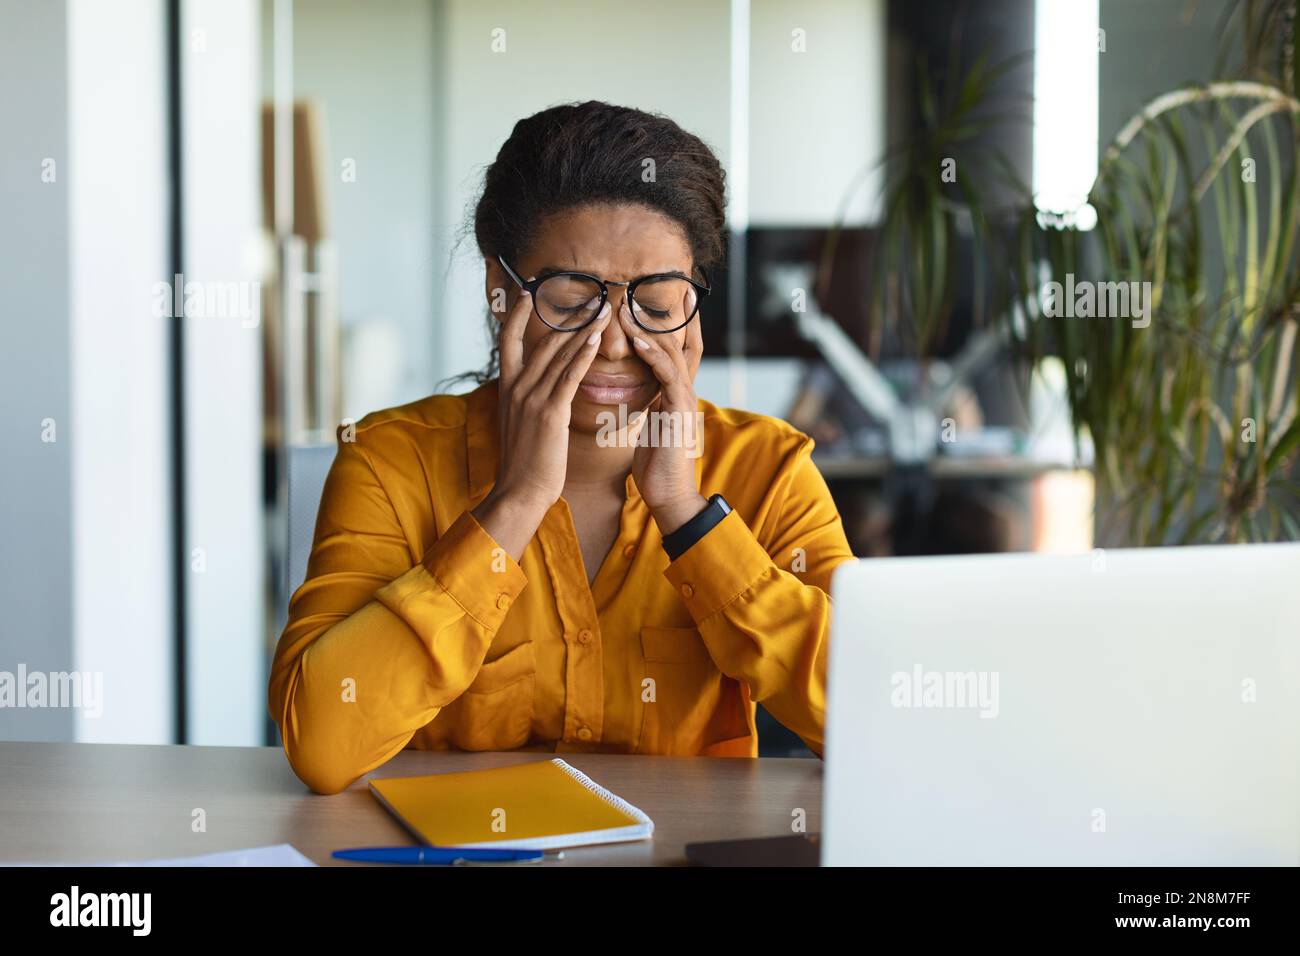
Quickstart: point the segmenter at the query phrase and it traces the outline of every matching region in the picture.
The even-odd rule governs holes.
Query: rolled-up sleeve
[[[748,686],[751,699],[764,705],[773,716],[802,739],[819,756],[822,752],[825,722],[827,665],[831,619],[830,580],[835,567],[853,557],[828,487],[811,459],[813,440],[805,438],[784,463],[778,477],[782,500],[765,542],[761,542],[737,510],[727,516],[666,568],[665,575],[681,596],[720,672]]]
[[[323,492],[306,580],[291,599],[288,622],[280,638],[271,667],[268,698],[270,713],[279,726],[287,757],[296,774],[317,793],[337,793],[361,775],[387,761],[474,680],[495,634],[528,581],[522,569],[466,510],[418,560],[414,560],[397,515],[364,449],[356,442],[341,442]]]

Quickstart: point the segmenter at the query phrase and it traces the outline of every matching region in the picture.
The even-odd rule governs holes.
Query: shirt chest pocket
[[[636,752],[646,754],[697,754],[713,743],[745,735],[747,728],[739,686],[720,672],[711,657],[698,630],[694,628],[646,626],[640,632],[644,676],[641,682],[642,717]]]
[[[451,721],[450,742],[462,750],[508,750],[522,746],[528,741],[533,714],[535,687],[535,659],[533,644],[527,641],[508,651],[496,660],[483,664],[474,680],[458,699],[446,708]]]

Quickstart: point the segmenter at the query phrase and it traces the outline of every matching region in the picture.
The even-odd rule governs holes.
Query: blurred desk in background
[[[1055,461],[1037,460],[1021,457],[977,457],[937,456],[926,464],[927,472],[936,479],[985,479],[1028,480],[1052,473],[1073,471],[1071,467]],[[887,457],[867,457],[814,454],[813,459],[825,479],[884,478],[898,467]]]

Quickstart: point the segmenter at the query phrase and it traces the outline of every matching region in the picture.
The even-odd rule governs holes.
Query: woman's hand
[[[523,353],[524,332],[534,305],[531,295],[521,292],[501,331],[499,341],[500,367],[500,452],[495,486],[473,513],[484,529],[518,561],[551,505],[562,495],[566,479],[571,403],[596,353],[611,312],[608,302],[596,320],[579,332],[550,332],[538,342],[525,364]]]
[[[698,489],[696,460],[702,452],[703,430],[693,383],[699,368],[703,347],[699,321],[694,319],[687,325],[684,344],[679,348],[671,334],[655,335],[647,333],[633,321],[625,301],[619,312],[619,319],[637,352],[653,371],[661,386],[660,394],[650,405],[641,421],[638,435],[649,427],[649,438],[644,445],[638,441],[633,462],[633,476],[640,494],[649,507],[663,535],[668,535],[704,509],[708,503]],[[652,417],[658,412],[657,433]]]

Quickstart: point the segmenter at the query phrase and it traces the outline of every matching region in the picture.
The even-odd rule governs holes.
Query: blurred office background
[[[439,0],[69,0],[41,3],[0,0],[0,123],[3,424],[0,670],[103,671],[109,704],[96,721],[59,709],[0,710],[0,738],[247,745],[275,742],[265,705],[266,670],[290,590],[302,580],[301,534],[314,512],[313,488],[340,423],[432,393],[446,378],[483,367],[488,350],[481,263],[465,225],[483,171],[517,119],[558,102],[596,98],[668,114],[717,149],[730,183],[730,258],[703,317],[708,355],[696,386],[703,398],[787,418],[811,433],[858,555],[1090,549],[1098,542],[1091,440],[1071,423],[1062,359],[1015,360],[972,270],[946,272],[941,323],[919,338],[874,306],[890,181],[881,157],[931,123],[930,98],[979,62],[1005,64],[989,88],[1016,121],[978,125],[965,147],[997,152],[1051,214],[1078,208],[1097,173],[1099,154],[1141,104],[1170,89],[1215,78],[1231,0],[666,0],[662,2]],[[957,264],[977,254],[973,230],[954,229],[947,254]],[[794,742],[767,720],[764,753],[795,752]]]

